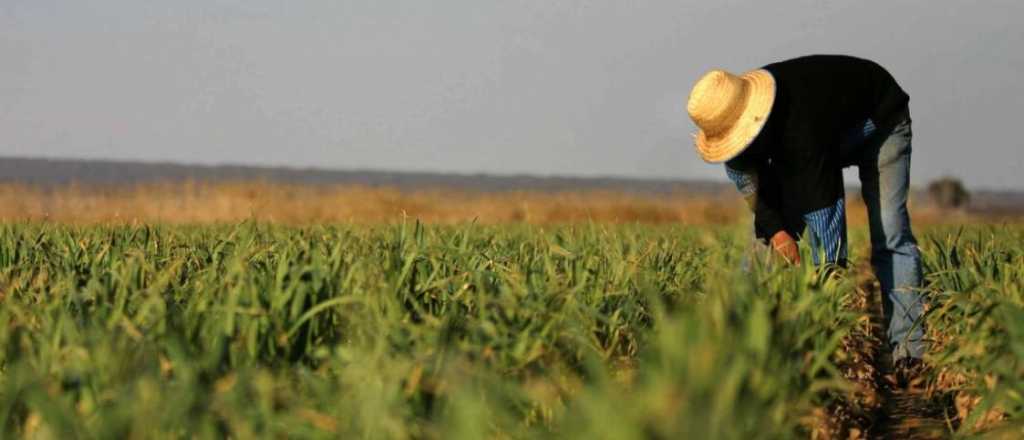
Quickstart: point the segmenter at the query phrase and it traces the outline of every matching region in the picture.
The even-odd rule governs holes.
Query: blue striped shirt
[[[737,189],[746,200],[752,210],[755,208],[755,203],[758,184],[757,183],[757,173],[748,173],[733,169],[726,165],[725,168],[729,179],[736,185]]]
[[[844,198],[840,198],[833,205],[805,214],[803,218],[809,230],[810,245],[812,252],[812,259],[815,265],[821,264],[821,256],[827,264],[845,263],[847,256],[847,232],[845,206]]]

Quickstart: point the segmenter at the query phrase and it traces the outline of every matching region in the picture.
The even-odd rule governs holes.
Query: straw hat
[[[727,161],[737,156],[751,144],[763,127],[768,117],[775,99],[776,85],[773,77],[767,70],[759,69],[737,76],[723,70],[712,70],[701,77],[694,86],[690,94],[687,106],[687,110],[691,118],[700,130],[695,137],[695,145],[700,156],[708,163],[719,163]]]

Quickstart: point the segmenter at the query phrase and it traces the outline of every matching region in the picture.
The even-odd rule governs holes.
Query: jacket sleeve
[[[773,178],[767,166],[761,168],[756,171],[741,171],[725,165],[726,173],[744,198],[748,206],[754,214],[755,234],[757,238],[767,241],[776,233],[781,230],[786,229],[784,220],[780,210],[780,197],[777,180]]]
[[[754,224],[756,237],[767,242],[778,232],[786,229],[794,239],[799,238],[794,231],[789,231],[782,207],[782,193],[780,184],[773,174],[770,165],[765,164],[758,173],[762,176],[754,211],[755,215]]]

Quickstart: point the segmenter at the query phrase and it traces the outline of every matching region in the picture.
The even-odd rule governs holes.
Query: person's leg
[[[921,358],[925,350],[924,346],[922,276],[920,253],[911,229],[910,219],[906,204],[909,187],[912,130],[909,118],[896,126],[891,133],[874,146],[867,146],[863,160],[858,165],[863,197],[868,212],[872,250],[872,264],[882,289],[885,318],[888,322],[887,336],[892,347],[894,361],[906,357]]]

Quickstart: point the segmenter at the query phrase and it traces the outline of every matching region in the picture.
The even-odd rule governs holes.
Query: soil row
[[[882,300],[879,287],[869,267],[857,267],[854,273],[856,277],[856,292],[851,308],[863,314],[855,329],[843,340],[837,361],[844,378],[853,385],[852,391],[835,396],[833,405],[827,408],[821,423],[812,431],[812,438],[877,439],[933,439],[950,437],[960,423],[952,392],[945,391],[929,382],[927,373],[907,386],[897,386],[892,365],[891,353],[885,340]]]

